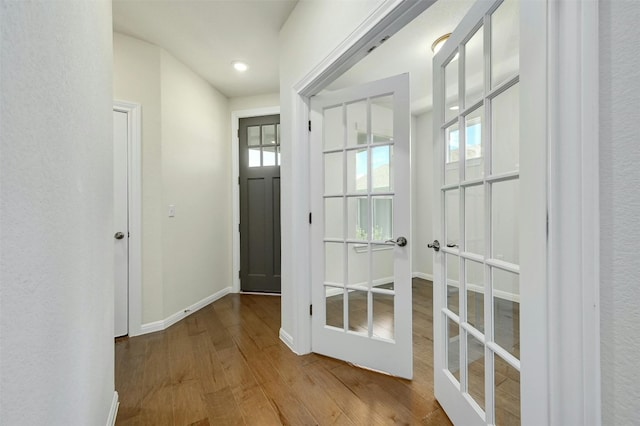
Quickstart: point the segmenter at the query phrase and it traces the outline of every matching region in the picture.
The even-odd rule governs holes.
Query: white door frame
[[[112,110],[127,114],[128,127],[128,163],[127,167],[128,175],[128,205],[129,237],[128,241],[129,247],[129,265],[128,274],[129,278],[128,293],[128,336],[134,336],[142,334],[142,269],[141,265],[142,249],[142,220],[141,216],[142,206],[141,151],[142,147],[141,128],[141,104],[126,101],[114,100]]]
[[[536,135],[548,143],[542,153],[548,157],[546,198],[541,202],[548,207],[548,249],[547,286],[538,289],[536,300],[547,301],[547,323],[538,325],[540,341],[546,344],[547,352],[538,358],[550,374],[534,383],[523,385],[522,398],[544,398],[549,409],[530,418],[546,419],[542,424],[565,424],[569,421],[584,424],[600,424],[599,247],[599,227],[598,52],[598,1],[578,2],[570,0],[548,0],[546,14],[531,19],[531,25],[521,28],[522,37],[531,39],[532,45],[543,49],[535,54],[540,60],[536,63],[521,63],[521,79],[530,72],[546,76],[545,114],[537,113],[546,125],[546,133]],[[290,270],[291,294],[283,294],[283,312],[291,312],[292,330],[281,330],[281,338],[295,353],[302,354],[311,352],[311,321],[308,307],[311,301],[310,236],[306,219],[310,207],[309,196],[309,99],[360,59],[386,35],[392,35],[427,8],[432,2],[405,2],[401,0],[385,0],[349,36],[292,88],[293,112],[291,117],[283,117],[283,123],[290,126],[292,139],[283,143],[283,165],[289,178],[297,183],[289,188],[293,211],[289,241],[283,242],[283,262],[291,263],[291,268],[283,268],[283,274]],[[528,13],[529,5],[524,0],[521,13]],[[541,38],[545,41],[542,45],[533,41]]]
[[[232,111],[231,116],[232,142],[231,140],[232,158],[232,201],[233,205],[232,214],[232,270],[232,293],[240,293],[240,280],[239,276],[240,270],[240,202],[239,179],[239,119],[253,117],[280,114],[280,106],[272,106],[268,107]]]

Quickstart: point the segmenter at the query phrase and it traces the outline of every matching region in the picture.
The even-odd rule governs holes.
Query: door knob
[[[434,251],[438,252],[440,249],[440,244],[438,240],[434,240],[433,243],[428,244],[428,247],[434,249]]]
[[[122,232],[116,232],[114,236],[114,238],[119,240],[124,238],[124,233]]]
[[[401,236],[402,237],[399,237],[395,240],[391,239],[384,241],[388,243],[393,243],[399,246],[399,247],[403,247],[407,245],[407,240],[406,238]]]

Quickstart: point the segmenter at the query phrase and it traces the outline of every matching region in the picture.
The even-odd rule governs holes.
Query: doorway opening
[[[241,174],[242,160],[241,151],[246,151],[245,169],[261,170],[265,160],[268,165],[265,171],[275,172],[272,162],[277,163],[279,177],[279,151],[275,147],[279,147],[279,143],[270,143],[277,142],[278,131],[277,124],[265,122],[259,117],[277,117],[279,122],[280,106],[273,106],[260,108],[232,111],[231,116],[232,140],[232,171],[233,175],[232,184],[233,210],[232,221],[233,236],[232,240],[233,246],[233,281],[232,292],[258,292],[262,294],[280,295],[279,274],[280,252],[278,244],[278,256],[269,256],[272,283],[269,291],[261,290],[250,290],[243,287],[241,280],[242,268],[248,273],[250,266],[240,267],[243,263],[249,260],[251,253],[245,255],[242,260],[241,228],[242,224],[241,217],[241,186],[242,178]],[[271,133],[270,124],[274,124],[273,139],[265,138],[265,144],[262,143],[263,125],[265,126],[265,136]],[[253,127],[251,138],[255,138],[255,131],[258,130],[259,134],[250,148],[248,142],[249,138],[248,127]],[[247,141],[243,150],[241,146],[241,121],[248,123],[243,131],[243,136]],[[248,167],[251,153],[254,166],[259,163],[261,167]],[[271,175],[270,180],[272,198],[273,196],[273,185],[276,183]],[[257,119],[259,123],[252,125],[249,120]],[[273,220],[269,220],[271,232],[273,232]],[[280,204],[279,199],[276,205],[278,217]],[[261,222],[262,229],[265,229],[266,222]],[[280,232],[277,228],[278,242],[280,241]],[[261,262],[267,259],[262,256],[260,264],[265,265]],[[252,232],[245,229],[245,234]],[[253,213],[259,214],[262,210]],[[276,274],[278,279],[273,279]],[[246,226],[248,218],[245,218]],[[262,250],[264,254],[264,244]],[[273,238],[269,241],[274,242]]]
[[[434,86],[430,82],[434,80],[430,65],[426,71],[421,65],[415,53],[419,49],[413,50],[408,49],[410,53],[406,56],[419,65],[414,65],[416,70],[412,74],[411,65],[401,60],[403,48],[411,44],[408,38],[403,39],[403,32],[415,38],[416,34],[422,34],[425,28],[438,28],[438,25],[447,21],[442,17],[452,18],[449,28],[439,29],[438,32],[429,37],[428,41],[422,38],[422,49],[426,51],[433,41],[445,34],[453,32],[476,4],[473,0],[466,3],[458,2],[453,6],[443,2],[436,3],[392,37],[384,37],[381,41],[385,43],[377,46],[374,52],[360,61],[347,72],[333,81],[317,95],[322,100],[331,96],[331,93],[342,93],[346,89],[356,91],[359,86],[354,85],[391,76],[409,71],[412,77],[412,86],[414,83],[416,88],[427,88],[425,94],[423,90],[411,90],[411,98],[412,126],[411,149],[418,153],[418,147],[423,147],[422,156],[414,155],[412,151],[411,163],[412,179],[412,199],[425,201],[425,206],[420,206],[416,202],[412,208],[413,217],[410,237],[416,250],[411,259],[415,264],[411,271],[416,279],[413,286],[414,294],[419,294],[419,290],[427,290],[416,297],[416,303],[428,303],[431,308],[434,296],[432,282],[420,279],[431,278],[441,272],[437,272],[430,260],[435,259],[431,250],[427,246],[433,238],[433,234],[439,235],[439,225],[431,217],[432,204],[440,205],[440,193],[433,190],[434,186],[440,188],[443,184],[430,167],[432,164],[438,164],[439,158],[434,152],[434,146],[439,146],[440,143],[434,143],[439,140],[441,122],[434,126],[434,116],[431,104],[433,93],[430,89]],[[494,310],[493,304],[486,308],[485,298],[477,290],[483,287],[483,282],[463,282],[464,279],[474,275],[466,269],[466,260],[456,263],[452,259],[451,265],[455,266],[455,275],[445,274],[446,290],[452,289],[445,299],[451,302],[451,306],[465,305],[459,309],[461,313],[469,311],[470,315],[464,314],[465,325],[471,324],[469,334],[483,343],[469,347],[463,342],[467,341],[467,328],[446,337],[449,340],[444,344],[451,361],[458,366],[450,371],[453,381],[462,383],[462,388],[458,388],[461,394],[466,394],[474,409],[482,404],[482,407],[477,410],[480,419],[491,423],[495,417],[515,419],[516,422],[520,419],[520,377],[519,377],[519,360],[514,363],[517,364],[518,375],[511,374],[506,377],[505,383],[518,391],[509,395],[518,401],[512,404],[512,410],[502,410],[503,407],[490,408],[490,419],[484,417],[485,392],[493,403],[493,395],[497,398],[503,390],[493,388],[493,377],[498,377],[490,372],[488,376],[492,383],[485,382],[485,373],[489,367],[492,371],[494,367],[493,360],[488,367],[485,361],[484,350],[490,346],[484,346],[485,339],[483,326],[485,322],[485,312],[495,312],[512,320],[506,332],[509,341],[509,350],[517,351],[519,357],[519,294],[515,295],[510,293],[509,297],[510,308],[500,301]],[[314,304],[319,303],[327,308],[326,317],[321,319],[327,323],[320,324],[319,328],[315,317],[312,320],[312,332],[314,334],[311,348],[315,352],[319,342],[314,339],[318,332],[323,333],[326,328],[343,329],[345,335],[375,327],[375,321],[372,321],[372,311],[375,308],[374,298],[369,294],[368,302],[363,298],[357,300],[358,286],[349,283],[350,265],[348,263],[351,257],[355,258],[356,254],[351,253],[352,249],[357,253],[360,235],[350,236],[350,230],[341,235],[348,235],[344,241],[336,240],[336,237],[327,234],[327,224],[325,223],[325,234],[313,233],[311,246],[312,298]],[[349,139],[337,147],[327,146],[327,139],[320,139],[324,149],[319,152],[317,147],[311,147],[310,162],[324,162],[324,188],[320,186],[320,193],[324,194],[324,205],[316,204],[314,211],[319,210],[330,211],[332,207],[329,204],[337,204],[341,194],[327,191],[327,186],[332,182],[326,181],[329,174],[327,166],[332,156],[341,150],[344,152],[335,164],[343,164],[343,171],[340,173],[350,175],[349,168],[352,161],[356,165],[350,168],[356,170],[356,179],[357,182],[358,153],[361,151],[368,161],[369,170],[362,175],[375,174],[373,149],[379,146],[371,147],[380,142],[375,140],[376,136],[373,127],[376,124],[372,122],[374,98],[367,98],[365,103],[369,106],[361,123],[349,118],[349,110],[358,101],[357,99],[343,101],[335,115],[341,118],[347,136],[355,129],[366,129],[365,138],[370,138],[362,142],[364,146],[355,148],[349,145]],[[462,127],[455,130],[461,142],[455,147],[450,142],[448,159],[451,167],[460,165],[465,159],[465,152],[461,152],[466,135],[469,141],[474,142],[474,134],[478,142],[481,136],[486,134],[486,117],[474,110],[482,107],[475,104],[466,105],[470,111],[464,111],[463,115],[457,114],[456,117],[462,117]],[[344,226],[352,227],[352,224],[348,222],[352,219],[348,205],[352,199],[362,194],[349,193],[348,180],[350,176],[345,177],[347,183],[343,190],[341,207],[337,209],[344,212]],[[459,241],[459,237],[468,238],[469,234],[453,235],[447,227],[444,233],[447,238],[445,252],[448,248],[466,247],[466,239]],[[468,214],[464,209],[461,214],[458,209],[445,209],[445,212],[450,212],[451,216],[449,221],[460,224],[459,234],[464,232]],[[482,157],[489,154],[479,152],[482,146],[472,146],[469,152],[470,165],[478,169],[482,168]],[[338,108],[328,101],[320,107],[324,115],[323,131],[331,132],[332,128],[327,128],[325,123],[330,120],[333,113],[330,110]],[[328,271],[333,268],[328,264],[337,265],[342,257],[342,269],[348,272],[344,272],[344,278],[341,282],[339,278],[330,280]],[[370,236],[375,232],[371,214],[368,217],[368,230],[363,233],[370,248],[373,243],[379,244],[381,242]],[[469,201],[466,206],[473,207],[473,203],[463,196],[471,183],[465,181],[463,187],[456,193],[463,210],[465,201]],[[438,332],[435,335],[424,331],[427,329],[433,330],[433,326],[421,328],[422,335],[418,338],[430,343],[442,335]],[[436,365],[439,368],[433,357],[433,346],[419,355],[426,355],[431,358],[424,360],[426,365]],[[484,202],[482,196],[475,200],[477,205],[475,211],[479,214],[485,211]],[[431,175],[420,180],[414,177],[419,169],[429,170],[426,173]],[[358,213],[358,208],[354,208],[355,219],[351,221],[356,228],[359,222],[362,222],[361,215]],[[313,272],[316,256],[324,256],[324,263]],[[315,125],[315,118],[318,115],[314,106],[314,97],[311,96],[311,116]],[[364,314],[352,315],[351,306],[361,306]],[[343,252],[346,254],[339,256],[330,253],[329,245],[335,245],[338,253]],[[478,22],[481,24],[474,23],[474,29],[470,36],[484,24],[481,15]],[[425,321],[431,325],[434,317],[432,309]],[[319,191],[314,190],[314,177],[311,178],[312,197],[315,197]],[[330,288],[322,292],[322,297],[316,297],[318,287]],[[372,192],[376,187],[371,185],[376,178],[369,177],[369,189]],[[423,59],[424,64],[432,65],[431,53],[428,58]],[[382,53],[387,50],[393,60],[383,58]],[[466,290],[473,287],[476,291],[467,298]],[[436,255],[437,261],[435,268],[441,268],[442,260]],[[376,210],[371,207],[372,196],[368,194],[369,211]],[[459,14],[452,13],[451,7],[460,7]],[[353,318],[360,319],[358,324],[347,324]],[[503,265],[494,262],[491,267],[501,269]],[[395,319],[392,309],[388,315],[391,322]],[[483,61],[482,43],[480,44],[480,63]],[[481,180],[475,183],[478,188],[486,182]],[[369,280],[369,293],[377,293],[371,289],[372,280]],[[329,306],[335,311],[330,320]],[[391,239],[383,242],[392,242],[396,235],[388,235]],[[508,197],[512,202],[519,197],[516,195]],[[518,246],[517,234],[515,242],[511,241],[512,245]],[[421,19],[433,19],[431,22],[421,22]],[[317,282],[317,274],[325,277]],[[473,369],[481,371],[473,377]],[[481,263],[485,260],[478,257],[474,259]],[[484,73],[484,67],[480,65],[477,68]],[[433,197],[438,197],[438,203],[433,203]],[[371,277],[372,266],[369,264],[369,276]],[[417,233],[422,225],[423,235]],[[406,167],[405,164],[396,164],[396,167]],[[477,331],[477,327],[483,331],[475,334],[472,331]],[[467,87],[472,89],[474,87],[470,81]],[[455,65],[464,64],[464,58]],[[518,131],[516,130],[516,146],[518,142]],[[371,260],[373,250],[369,251],[369,259]],[[493,297],[497,295],[490,292],[488,297]],[[470,40],[459,41],[457,43],[467,43]],[[501,182],[508,179],[503,176],[500,179]],[[484,222],[481,216],[476,222]],[[518,100],[514,103],[516,110],[518,106]],[[515,44],[517,48],[519,43],[516,37]],[[473,53],[471,47],[466,52]],[[471,377],[475,383],[471,387]],[[458,157],[454,158],[456,148]],[[448,198],[442,200],[446,205]],[[516,24],[519,20],[516,15],[515,19]],[[374,96],[383,96],[384,94],[375,94]],[[466,129],[466,133],[462,134],[462,129]],[[515,209],[509,210],[515,215]],[[440,220],[440,214],[434,214]],[[395,310],[398,310],[398,303],[395,305]],[[420,362],[419,356],[414,362]],[[428,212],[429,221],[425,220]],[[318,240],[325,244],[318,245]],[[484,282],[487,282],[486,277],[482,277]],[[497,399],[495,401],[497,406],[500,401]],[[444,13],[439,17],[437,12]],[[352,160],[349,156],[353,151]],[[480,40],[486,43],[486,38]],[[461,72],[455,75],[465,75]],[[356,207],[362,207],[356,202]],[[487,253],[487,259],[492,257]],[[496,366],[499,364],[496,356]],[[500,2],[496,2],[496,9]],[[490,210],[487,216],[493,213]],[[414,336],[417,330],[413,329]],[[443,172],[444,177],[448,171]],[[413,305],[415,313],[416,304]],[[464,51],[461,47],[461,55]],[[422,207],[425,212],[419,210]],[[480,81],[483,81],[481,74]],[[470,303],[468,310],[467,303]],[[359,139],[356,144],[360,144]],[[516,79],[517,79],[517,70],[516,70]]]
[[[114,122],[114,265],[115,337],[126,335],[131,337],[142,334],[142,247],[141,243],[142,219],[142,207],[141,154],[142,150],[141,127],[141,104],[124,101],[114,101],[113,108]]]
[[[240,241],[240,290],[246,293],[272,293],[279,294],[281,289],[280,224],[280,115],[275,115],[241,118],[238,131],[239,145]]]

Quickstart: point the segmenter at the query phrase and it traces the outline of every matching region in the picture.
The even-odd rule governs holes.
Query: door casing
[[[547,142],[548,168],[542,172],[546,175],[547,227],[547,258],[554,257],[546,266],[546,283],[535,296],[537,300],[550,300],[555,295],[558,303],[545,305],[547,324],[539,329],[538,340],[547,345],[539,359],[546,363],[547,376],[522,388],[522,398],[544,397],[546,409],[535,415],[549,423],[561,424],[578,418],[585,424],[600,424],[599,245],[599,200],[598,81],[599,73],[598,50],[598,2],[576,2],[569,0],[548,0],[544,10],[536,9],[536,2],[523,2],[521,14],[532,13],[535,18],[521,28],[521,36],[537,49],[535,57],[545,59],[534,63],[521,63],[521,79],[531,72],[543,87],[546,111],[543,115],[531,105],[530,113],[541,115],[542,123],[529,137],[533,140],[541,135]],[[295,353],[303,354],[311,352],[311,320],[308,309],[311,300],[310,253],[310,234],[301,231],[309,208],[309,141],[309,97],[316,94],[360,59],[386,35],[392,35],[430,6],[433,2],[405,2],[401,0],[385,0],[357,28],[308,74],[293,86],[293,107],[291,117],[283,119],[282,126],[289,125],[289,132],[283,132],[282,149],[282,176],[295,178],[297,185],[283,193],[283,207],[293,209],[294,223],[288,225],[297,231],[283,230],[283,238],[290,242],[283,244],[283,258],[296,265],[289,270],[283,267],[283,278],[297,283],[288,295],[283,285],[283,313],[290,315],[291,330],[280,329],[280,337]],[[549,330],[548,323],[562,324],[562,329]],[[294,148],[288,134],[297,142]],[[582,355],[576,358],[576,347]],[[542,37],[544,43],[534,43]]]
[[[129,337],[142,334],[142,269],[141,265],[142,255],[142,219],[141,215],[142,211],[141,201],[142,197],[141,162],[142,141],[141,134],[141,104],[126,101],[114,100],[112,110],[127,114],[128,120],[129,145],[128,150],[128,203],[129,209],[128,213],[129,227],[129,259],[128,322]]]

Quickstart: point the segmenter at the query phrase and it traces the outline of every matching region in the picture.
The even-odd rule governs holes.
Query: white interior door
[[[129,251],[128,236],[128,146],[129,138],[128,113],[113,110],[114,128],[114,294],[115,304],[114,308],[115,330],[115,337],[123,336],[128,334],[128,256]]]
[[[312,145],[311,149],[312,231],[312,348],[314,352],[340,359],[368,368],[407,378],[412,378],[412,313],[410,235],[410,147],[409,76],[405,74],[311,98]]]
[[[519,93],[519,1],[477,1],[434,59],[434,127],[436,184],[438,189],[434,210],[435,223],[434,230],[440,249],[434,252],[434,306],[435,396],[456,425],[520,424],[521,401],[520,324],[520,287],[520,261],[519,184],[520,178],[519,139],[520,106]]]

